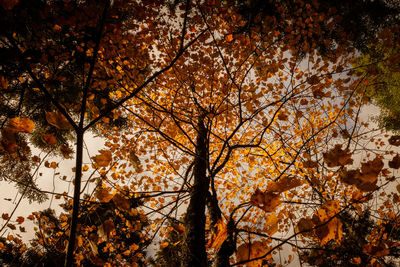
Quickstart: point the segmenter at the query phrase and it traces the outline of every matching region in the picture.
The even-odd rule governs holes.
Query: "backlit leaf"
[[[27,118],[23,118],[15,117],[16,118],[11,118],[8,120],[8,124],[10,129],[15,132],[22,132],[29,133],[33,131],[35,127],[35,123],[31,120]]]

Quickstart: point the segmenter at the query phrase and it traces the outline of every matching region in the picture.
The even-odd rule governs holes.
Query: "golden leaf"
[[[68,130],[73,129],[72,125],[71,125],[63,114],[58,111],[53,111],[51,112],[45,112],[46,121],[51,125],[61,130]]]
[[[161,242],[160,244],[161,248],[164,248],[168,246],[170,244],[167,242]]]
[[[35,127],[35,123],[31,120],[27,118],[22,118],[17,117],[13,118],[10,118],[8,121],[8,126],[11,131],[18,132],[24,132],[29,133],[33,131]]]
[[[108,166],[112,159],[112,156],[111,151],[107,150],[99,150],[100,154],[93,157],[92,158],[95,163],[97,167],[104,167]]]
[[[264,225],[264,229],[263,229],[267,234],[271,236],[277,232],[278,230],[278,219],[276,214],[274,213],[272,213],[267,216],[266,216]]]

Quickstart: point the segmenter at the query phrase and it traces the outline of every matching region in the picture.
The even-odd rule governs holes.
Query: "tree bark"
[[[83,143],[83,139],[84,133],[82,129],[77,131],[76,157],[76,160],[75,169],[76,167],[74,186],[73,211],[71,220],[70,231],[68,246],[67,253],[64,266],[67,267],[72,267],[74,259],[75,240],[77,229],[79,212],[80,199],[81,183],[82,171]]]
[[[205,214],[206,200],[209,184],[209,180],[207,176],[208,148],[207,135],[207,130],[204,124],[204,116],[200,116],[198,124],[198,132],[196,142],[196,154],[193,167],[193,185],[191,189],[189,204],[185,218],[186,231],[185,236],[185,249],[183,259],[181,266],[188,266],[192,267],[197,266],[207,266],[207,257],[205,245],[205,230],[206,216]]]

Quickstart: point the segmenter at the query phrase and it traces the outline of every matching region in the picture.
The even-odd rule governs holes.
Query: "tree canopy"
[[[56,197],[62,209],[35,211],[26,218],[36,223],[36,238],[26,243],[17,234],[24,231],[25,217],[4,212],[1,233],[13,232],[0,240],[0,255],[2,263],[77,266],[173,265],[190,266],[242,266],[287,265],[295,259],[318,265],[329,259],[333,262],[349,261],[355,265],[374,266],[397,261],[399,218],[397,208],[400,190],[396,177],[400,164],[398,152],[400,136],[386,134],[360,119],[363,106],[371,98],[397,116],[389,98],[395,98],[398,67],[398,5],[378,1],[354,1],[355,5],[333,1],[166,1],[160,0],[98,1],[3,0],[1,4],[0,60],[1,180],[14,183],[22,196],[34,201],[45,201],[48,196]],[[54,176],[74,187],[72,191],[48,192],[40,188],[41,170],[45,168],[54,170]],[[84,143],[88,130],[104,140],[104,146],[86,160],[84,156]],[[74,169],[68,171],[63,165],[70,158],[75,160]],[[359,249],[350,254],[339,253],[354,245]],[[354,236],[362,229],[370,229],[360,235]],[[354,8],[360,9],[353,18]]]

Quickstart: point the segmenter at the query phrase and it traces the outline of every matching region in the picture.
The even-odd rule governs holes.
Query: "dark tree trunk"
[[[83,145],[83,141],[84,131],[81,129],[77,131],[76,157],[76,162],[75,167],[76,169],[74,185],[73,211],[71,221],[69,240],[67,252],[65,259],[65,267],[70,267],[73,265],[74,257],[75,241],[77,229],[79,212],[80,196],[81,187],[82,167]]]
[[[208,146],[207,137],[207,130],[204,124],[204,118],[200,116],[198,124],[198,132],[196,142],[196,154],[193,167],[193,185],[190,194],[190,200],[185,219],[186,228],[185,245],[186,243],[184,254],[182,261],[182,266],[188,266],[192,267],[199,266],[207,266],[207,257],[205,245],[205,230],[206,214],[205,216],[206,199],[208,191],[209,183],[207,176]]]

